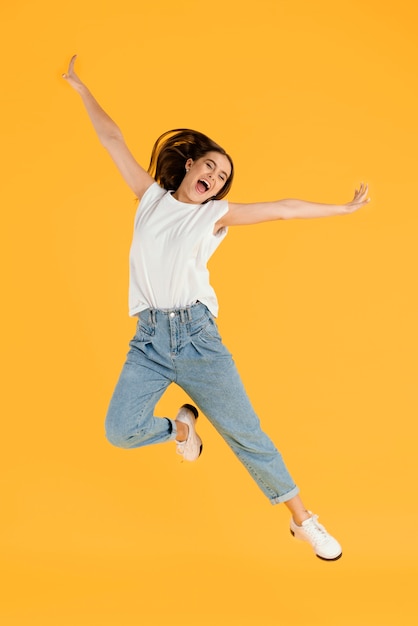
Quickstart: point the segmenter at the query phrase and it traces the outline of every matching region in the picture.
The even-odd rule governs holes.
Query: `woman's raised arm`
[[[295,199],[287,199],[270,202],[266,202],[246,204],[241,204],[229,203],[229,210],[217,223],[215,227],[215,231],[227,226],[238,225],[252,224],[276,220],[293,219],[307,219],[349,214],[359,209],[364,206],[369,202],[368,193],[368,186],[361,183],[359,189],[355,191],[353,199],[349,202],[340,205],[324,204]]]
[[[86,86],[80,79],[74,70],[76,55],[71,59],[67,73],[63,73],[63,78],[79,93],[95,130],[102,145],[106,148],[125,181],[138,198],[139,200],[147,189],[155,180],[140,166],[131,153],[124,140],[122,133],[116,124],[102,108]]]

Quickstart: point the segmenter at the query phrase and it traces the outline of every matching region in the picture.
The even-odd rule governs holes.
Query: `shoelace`
[[[324,527],[317,522],[318,516],[314,515],[309,521],[309,523],[303,526],[303,529],[306,533],[315,543],[315,544],[320,545],[324,543],[328,540],[329,536],[327,532],[325,531]]]

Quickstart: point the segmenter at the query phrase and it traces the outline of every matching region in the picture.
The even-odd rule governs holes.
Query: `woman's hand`
[[[365,205],[370,202],[370,198],[368,198],[368,185],[363,183],[361,183],[360,188],[355,190],[355,192],[353,200],[343,205],[343,213],[351,213],[359,209]]]
[[[62,76],[76,91],[80,92],[84,85],[77,75],[74,70],[74,66],[77,56],[78,55],[74,55],[71,59],[69,65],[67,73],[62,74]]]

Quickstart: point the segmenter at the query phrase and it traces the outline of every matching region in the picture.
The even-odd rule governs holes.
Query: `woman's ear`
[[[188,158],[185,164],[186,173],[187,172],[190,170],[190,169],[193,163],[193,159],[192,158]]]

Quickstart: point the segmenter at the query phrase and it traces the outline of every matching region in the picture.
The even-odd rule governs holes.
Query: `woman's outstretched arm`
[[[95,130],[102,145],[106,148],[125,181],[138,198],[140,200],[146,189],[155,181],[137,162],[129,150],[124,140],[122,133],[116,124],[101,107],[84,83],[80,79],[74,70],[76,55],[71,59],[67,73],[63,74],[63,78],[72,86],[75,91],[79,93]]]
[[[339,205],[323,204],[294,199],[287,199],[270,202],[243,204],[230,203],[228,212],[222,217],[216,225],[216,230],[226,226],[252,224],[275,220],[288,219],[306,219],[348,214],[353,212],[364,206],[369,202],[368,195],[368,186],[362,183],[359,189],[355,191],[354,197],[350,202]]]

